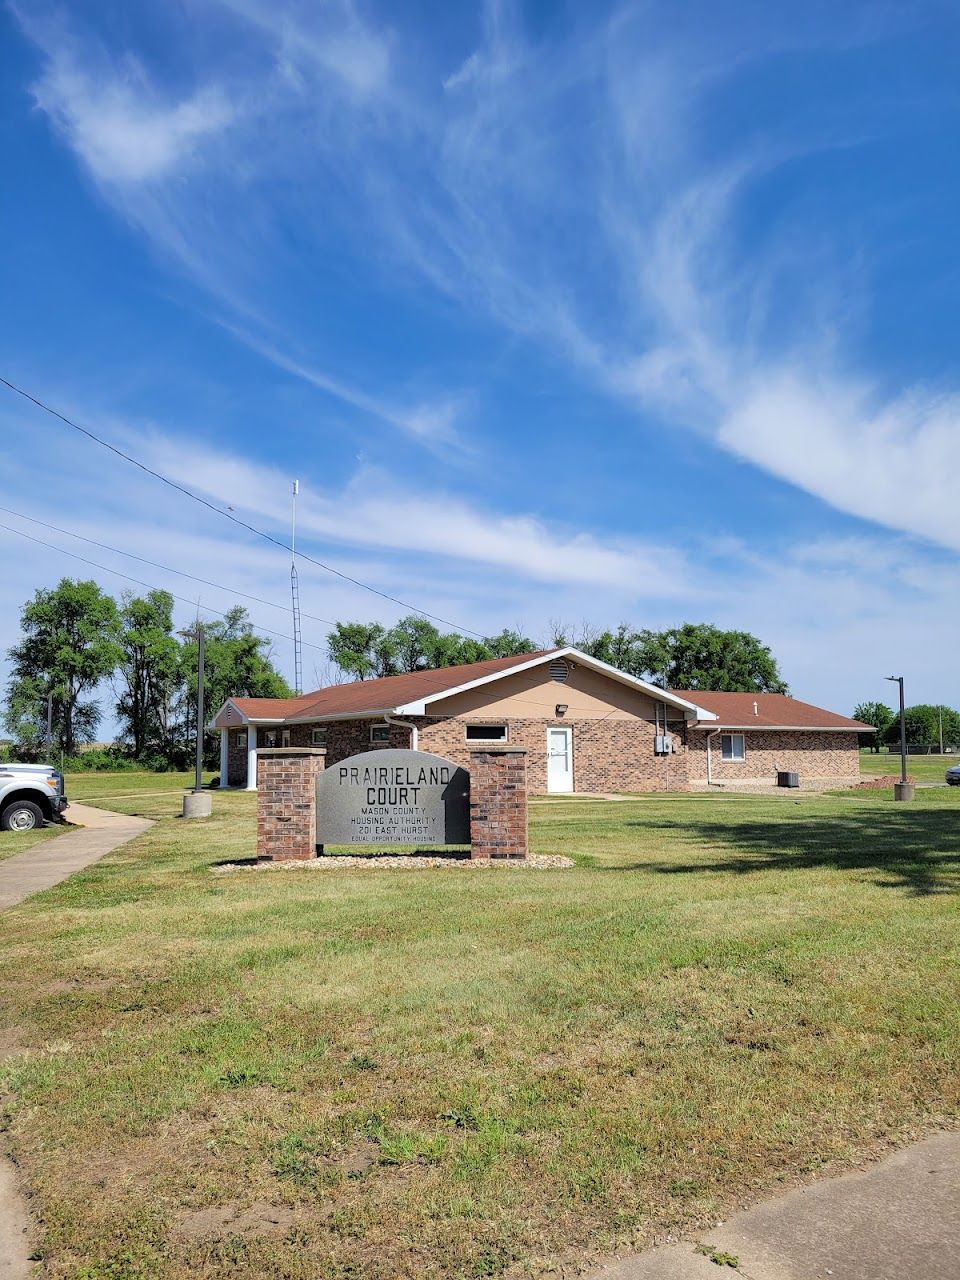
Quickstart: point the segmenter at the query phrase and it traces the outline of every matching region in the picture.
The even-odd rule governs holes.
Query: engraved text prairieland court
[[[414,751],[387,749],[367,752],[331,766],[317,777],[317,844],[460,844],[469,842],[469,774],[465,769],[442,757]]]

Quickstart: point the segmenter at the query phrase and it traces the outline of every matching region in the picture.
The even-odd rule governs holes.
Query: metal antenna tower
[[[291,548],[291,592],[294,647],[295,691],[297,696],[303,692],[302,683],[302,656],[301,623],[298,579],[295,548],[297,499],[299,492],[299,481],[294,479],[292,487],[292,525]]]

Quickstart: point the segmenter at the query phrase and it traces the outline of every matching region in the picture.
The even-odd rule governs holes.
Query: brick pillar
[[[259,860],[310,859],[316,856],[316,808],[315,777],[325,766],[326,748],[261,748],[257,753],[257,856]]]
[[[471,751],[470,788],[471,858],[526,858],[528,849],[527,807],[526,749],[511,747],[492,747]]]

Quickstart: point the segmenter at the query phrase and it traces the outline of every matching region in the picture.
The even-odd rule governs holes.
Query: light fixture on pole
[[[906,801],[914,799],[914,786],[908,781],[907,764],[907,752],[905,714],[904,679],[902,675],[886,677],[887,680],[898,684],[899,690],[900,753],[901,757],[901,780],[894,788],[894,798],[898,801]]]
[[[196,640],[198,648],[198,674],[195,764],[195,785],[193,791],[184,797],[183,806],[183,817],[188,818],[209,817],[212,812],[212,798],[209,793],[204,791],[202,783],[204,723],[205,634],[203,625],[198,619],[195,629],[178,632],[185,639]]]

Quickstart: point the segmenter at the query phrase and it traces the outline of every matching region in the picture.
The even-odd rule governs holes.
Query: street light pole
[[[204,711],[204,666],[205,662],[204,645],[205,634],[203,625],[198,622],[197,627],[198,651],[198,689],[196,743],[195,781],[194,792],[198,794],[202,793],[203,745]]]
[[[195,785],[192,793],[185,795],[183,803],[183,817],[188,818],[196,818],[209,817],[212,812],[212,798],[208,792],[204,792],[202,783],[204,720],[205,634],[203,625],[198,619],[194,630],[179,632],[186,639],[196,639],[198,647],[198,676],[195,775]]]
[[[896,676],[886,677],[887,680],[898,684],[899,690],[900,749],[901,761],[901,782],[894,787],[895,799],[900,800],[912,800],[914,795],[914,787],[908,782],[907,763],[907,750],[905,718],[904,676]]]

